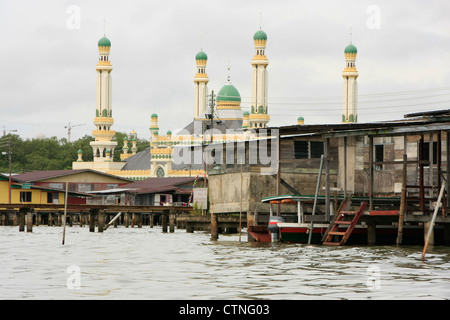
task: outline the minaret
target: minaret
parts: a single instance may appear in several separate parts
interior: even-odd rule
[[[207,84],[209,80],[206,73],[207,57],[206,52],[200,51],[195,57],[197,69],[197,72],[194,78],[195,87],[194,92],[194,119],[204,119],[204,115],[207,109],[208,105],[208,91]]]
[[[251,63],[253,68],[252,75],[252,91],[251,110],[249,118],[250,126],[253,128],[265,128],[270,119],[268,112],[268,76],[267,72],[268,60],[265,54],[265,49],[267,40],[267,36],[265,32],[259,29],[254,35],[255,54]]]
[[[357,48],[351,43],[345,48],[344,52],[346,61],[346,65],[343,74],[344,83],[343,84],[343,104],[342,123],[357,123],[357,105],[358,87],[357,82],[358,72],[356,68],[355,62],[357,54]]]
[[[112,117],[112,81],[111,76],[112,66],[109,60],[109,56],[111,45],[109,38],[103,37],[98,41],[99,55],[99,60],[96,68],[97,72],[96,93],[96,116],[94,119],[96,130],[91,131],[96,140],[90,143],[90,144],[93,149],[94,162],[111,162],[114,155],[114,149],[118,142],[112,141],[116,131],[110,129],[114,123],[114,119]]]

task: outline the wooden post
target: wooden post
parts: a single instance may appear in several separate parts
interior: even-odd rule
[[[152,228],[153,228],[154,224],[154,214],[152,211],[149,215],[149,227]]]
[[[100,209],[98,215],[98,232],[102,233],[104,229],[105,223],[105,211],[102,209]]]
[[[41,216],[40,212],[37,212],[35,213],[36,217],[36,226],[39,226],[41,222]]]
[[[280,134],[278,129],[277,131],[277,141],[276,141],[278,149],[277,150],[278,157],[277,162],[277,183],[276,188],[277,196],[279,196],[281,192],[281,174],[280,155],[281,154],[280,147]],[[279,203],[277,205],[277,216],[281,216],[281,207]]]
[[[90,209],[89,212],[89,231],[91,232],[95,232],[95,220],[97,209]]]
[[[62,212],[60,211],[58,211],[57,216],[57,226],[61,226],[62,216]]]
[[[348,197],[347,196],[347,191],[348,193],[347,186],[347,157],[348,149],[347,142],[347,138],[345,135],[344,140],[344,198]]]
[[[27,212],[26,216],[26,220],[27,232],[32,232],[33,220],[33,213],[30,208]]]
[[[133,228],[135,224],[136,218],[136,213],[133,212],[131,215],[131,227]]]
[[[374,159],[374,153],[373,136],[369,136],[369,210],[373,210],[373,205],[374,185],[374,169],[373,165]]]
[[[25,214],[23,210],[21,209],[20,208],[18,215],[19,232],[23,232],[25,229]]]
[[[130,218],[130,213],[128,212],[126,212],[124,218],[124,223],[126,228],[130,227],[129,226]]]
[[[446,180],[449,181],[450,181],[450,131],[447,131],[446,134]],[[450,208],[450,197],[449,186],[447,183],[447,196],[446,200],[447,208]]]
[[[138,224],[138,228],[142,228],[143,222],[143,217],[142,213],[137,213]]]
[[[376,224],[373,222],[368,222],[367,225],[367,239],[368,245],[375,245],[376,243]]]
[[[428,240],[428,245],[434,246],[434,232],[431,232],[431,222],[429,221],[425,221],[423,225],[424,225],[424,242],[425,244]],[[430,233],[430,236],[427,235]]]
[[[170,233],[174,233],[175,214],[173,211],[170,211],[169,216],[169,231]]]
[[[437,203],[431,220],[429,223],[429,228],[427,231],[427,236],[425,240],[425,244],[422,255],[422,260],[424,260],[426,252],[428,246],[432,241],[434,245],[434,235],[432,239],[434,225],[437,214],[438,211],[441,204],[442,199],[444,191],[446,187],[447,182],[445,180],[442,184]],[[428,223],[424,224],[424,228],[425,230]]]
[[[212,212],[211,213],[211,241],[217,241],[218,239],[218,218],[216,213]]]
[[[326,205],[325,212],[325,217],[328,222],[330,219],[330,156],[329,147],[330,143],[329,142],[330,138],[326,138],[325,141],[324,159],[325,171],[325,207]]]
[[[424,187],[424,165],[423,160],[424,156],[423,152],[424,146],[424,137],[422,134],[419,144],[419,194],[420,208],[423,213],[425,212],[425,201],[424,196],[425,198]]]
[[[117,228],[119,223],[120,216],[122,212],[120,212],[118,213],[119,217],[115,218],[111,221],[109,222],[112,223],[113,223],[114,228]]]
[[[105,227],[104,230],[107,230],[113,223],[115,228],[116,226],[117,228],[117,223],[118,219],[122,213],[123,212],[119,212]]]
[[[167,233],[167,218],[168,220],[167,214],[168,216],[167,210],[164,210],[162,214],[161,220],[162,220],[161,222],[162,232]]]
[[[68,181],[66,181],[66,188],[65,195],[64,208],[63,225],[63,234],[62,245],[64,245],[65,241],[65,236],[66,224],[67,212],[67,208],[68,190]]]
[[[162,231],[163,233],[167,233],[168,216],[168,210],[164,210],[162,216]]]
[[[399,212],[398,231],[397,239],[396,242],[397,246],[401,245],[402,241],[403,231],[404,215],[406,211],[407,207],[406,191],[407,169],[407,164],[406,143],[406,135],[405,137],[405,150],[403,156],[403,166],[402,181],[401,200]]]

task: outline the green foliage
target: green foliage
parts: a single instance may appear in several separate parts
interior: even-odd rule
[[[9,134],[0,138],[0,173],[5,173],[9,172],[9,159],[8,155],[10,143],[11,144],[12,158],[12,173],[20,173],[41,170],[53,170],[72,169],[72,163],[78,159],[77,152],[80,148],[83,152],[83,161],[93,161],[93,154],[90,142],[95,140],[92,136],[87,135],[73,142],[68,142],[66,138],[59,138],[55,137],[39,139],[23,139],[18,135]],[[127,134],[116,132],[116,139],[118,145],[115,150],[114,161],[120,161],[120,154],[122,151],[123,139]],[[138,139],[137,145],[138,152],[143,150],[149,146],[149,142],[143,139]]]

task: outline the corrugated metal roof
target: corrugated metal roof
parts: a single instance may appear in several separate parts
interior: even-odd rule
[[[147,193],[167,192],[172,191],[178,191],[178,190],[182,193],[186,193],[186,184],[193,184],[196,178],[194,177],[170,177],[166,178],[151,178],[144,180],[124,185],[119,188],[92,192],[91,193],[103,194],[114,193],[127,192],[140,194]]]

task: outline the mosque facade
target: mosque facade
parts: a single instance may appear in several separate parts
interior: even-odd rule
[[[201,146],[210,143],[223,143],[228,141],[245,140],[251,139],[252,129],[266,128],[270,120],[268,97],[268,75],[267,68],[269,63],[266,53],[267,35],[261,28],[253,36],[255,53],[251,61],[252,73],[250,112],[243,112],[241,106],[241,97],[239,91],[232,83],[229,75],[225,84],[216,95],[209,92],[207,69],[208,55],[202,50],[195,55],[196,72],[194,79],[194,97],[193,120],[180,131],[173,134],[170,130],[162,135],[159,126],[159,118],[156,113],[152,114],[149,128],[151,135],[149,148],[137,153],[137,135],[134,130],[125,138],[120,157],[121,161],[114,162],[113,159],[117,143],[113,138],[116,132],[110,128],[115,124],[112,115],[112,67],[109,57],[112,42],[105,36],[98,41],[99,59],[96,68],[97,72],[96,91],[96,108],[94,120],[95,130],[91,131],[95,139],[90,145],[93,151],[93,161],[83,161],[83,150],[78,150],[78,159],[73,164],[73,169],[91,169],[131,179],[141,180],[153,177],[170,177],[197,176],[206,174],[203,163],[180,163],[174,160],[182,148]],[[343,88],[343,106],[342,123],[357,122],[357,80],[358,74],[355,64],[357,49],[351,42],[345,49],[346,66],[343,72],[344,83]],[[304,125],[304,118],[300,116],[297,120],[297,125]],[[233,135],[228,134],[233,129]]]

